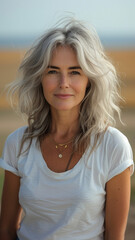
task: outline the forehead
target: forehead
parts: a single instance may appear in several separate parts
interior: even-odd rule
[[[71,47],[67,45],[61,46],[62,45],[58,46],[53,50],[50,60],[51,65],[52,63],[56,63],[59,64],[57,63],[69,64],[69,62],[71,66],[71,64],[75,64],[79,65],[78,64],[77,56],[75,50]]]

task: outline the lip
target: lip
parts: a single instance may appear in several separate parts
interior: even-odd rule
[[[62,99],[67,99],[73,96],[72,94],[55,94],[56,97]]]

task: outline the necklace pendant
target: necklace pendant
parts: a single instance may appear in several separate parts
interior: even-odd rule
[[[61,158],[62,158],[62,154],[59,154],[58,157]]]

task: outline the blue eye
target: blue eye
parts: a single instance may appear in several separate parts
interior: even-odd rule
[[[72,71],[71,74],[72,75],[80,75],[80,72],[76,71]]]
[[[47,74],[57,74],[57,71],[53,70],[51,70],[47,72],[49,73]]]

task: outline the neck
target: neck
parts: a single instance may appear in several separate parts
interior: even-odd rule
[[[54,110],[53,112],[52,110],[52,122],[51,133],[53,137],[56,142],[65,142],[75,137],[79,129],[79,114],[74,112],[70,112],[64,111],[58,112]]]

